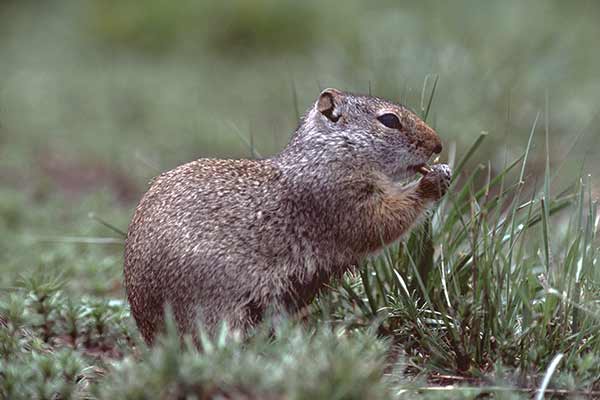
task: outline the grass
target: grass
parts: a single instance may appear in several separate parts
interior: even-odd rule
[[[51,7],[25,1],[0,5],[0,222],[0,399],[119,398],[403,399],[600,397],[600,273],[598,269],[597,183],[588,173],[597,167],[596,151],[599,57],[592,51],[598,32],[594,2],[565,6],[558,2],[434,3],[364,5],[351,1],[343,8],[309,1],[288,8],[281,2],[261,0],[242,13],[241,4],[182,2],[179,10],[153,0],[138,14],[133,1],[110,2],[57,0]],[[284,145],[301,112],[325,85],[400,99],[426,118],[442,135],[455,175],[451,191],[427,219],[401,242],[376,255],[319,296],[302,319],[263,326],[245,343],[229,331],[203,341],[204,352],[179,344],[171,331],[154,349],[145,348],[132,321],[122,288],[122,235],[134,205],[150,176],[197,156],[246,157],[272,154]],[[270,23],[274,18],[285,23],[279,28]],[[306,23],[293,21],[299,14]]]

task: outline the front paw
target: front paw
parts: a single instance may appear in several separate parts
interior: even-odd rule
[[[446,164],[436,164],[429,167],[430,171],[419,181],[417,190],[422,197],[429,200],[436,201],[445,195],[451,182],[451,168]]]

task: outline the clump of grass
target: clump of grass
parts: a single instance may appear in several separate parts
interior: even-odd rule
[[[96,368],[102,370],[110,359],[120,358],[124,352],[130,353],[134,348],[130,335],[129,313],[122,303],[94,300],[84,298],[74,302],[61,291],[62,281],[51,275],[41,275],[22,279],[20,287],[0,299],[0,399],[55,399],[84,398],[91,379],[96,375]]]
[[[539,189],[526,174],[526,163],[530,155],[535,129],[534,125],[526,151],[494,177],[487,165],[468,172],[462,168],[484,136],[479,139],[455,169],[455,181],[460,181],[439,206],[428,222],[408,239],[369,260],[359,273],[346,277],[334,294],[324,297],[317,302],[319,316],[332,307],[336,316],[359,325],[377,321],[381,333],[392,337],[405,348],[413,376],[424,376],[439,383],[468,383],[486,386],[497,383],[532,390],[542,385],[576,393],[597,393],[600,388],[600,311],[600,276],[596,267],[598,255],[598,222],[597,203],[591,196],[591,180],[586,178],[564,191],[552,193],[549,160]]]
[[[390,398],[391,388],[390,381],[383,378],[387,344],[366,332],[346,332],[323,325],[316,330],[285,324],[269,335],[266,330],[260,330],[246,341],[224,329],[214,338],[203,337],[201,341],[202,352],[189,341],[182,350],[180,340],[173,327],[157,346],[144,352],[141,360],[128,358],[115,365],[108,378],[95,388],[97,397],[103,399],[123,398],[166,399],[189,398],[296,399],[381,399]]]
[[[7,399],[60,399],[83,398],[85,391],[85,372],[87,365],[79,353],[66,349],[62,349],[55,352],[45,352],[33,350],[9,361],[10,363],[3,362],[0,366],[0,397]]]

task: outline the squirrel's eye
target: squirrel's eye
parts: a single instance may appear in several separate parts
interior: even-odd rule
[[[395,114],[391,113],[387,113],[377,117],[377,118],[379,122],[380,122],[387,127],[392,129],[396,129],[398,130],[402,129],[402,125],[399,119]]]

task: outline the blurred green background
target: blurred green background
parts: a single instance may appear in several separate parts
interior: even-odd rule
[[[80,243],[80,237],[117,237],[112,231],[88,216],[90,212],[125,230],[133,209],[151,176],[197,157],[250,157],[249,142],[264,156],[274,154],[284,146],[297,123],[298,113],[303,113],[323,88],[330,86],[387,97],[421,111],[423,92],[428,96],[435,78],[439,78],[429,120],[446,142],[444,160],[455,143],[458,156],[483,131],[490,133],[478,162],[498,168],[522,152],[537,114],[542,112],[534,140],[533,165],[545,163],[544,131],[548,130],[553,169],[569,183],[577,170],[592,172],[600,165],[597,144],[600,103],[600,3],[593,1],[464,1],[292,2],[269,0],[238,0],[223,2],[136,0],[3,0],[0,4],[0,267],[3,271],[0,282],[5,287],[13,284],[15,275],[27,271],[59,271],[69,279],[68,291],[90,294],[121,294],[121,245]]]

